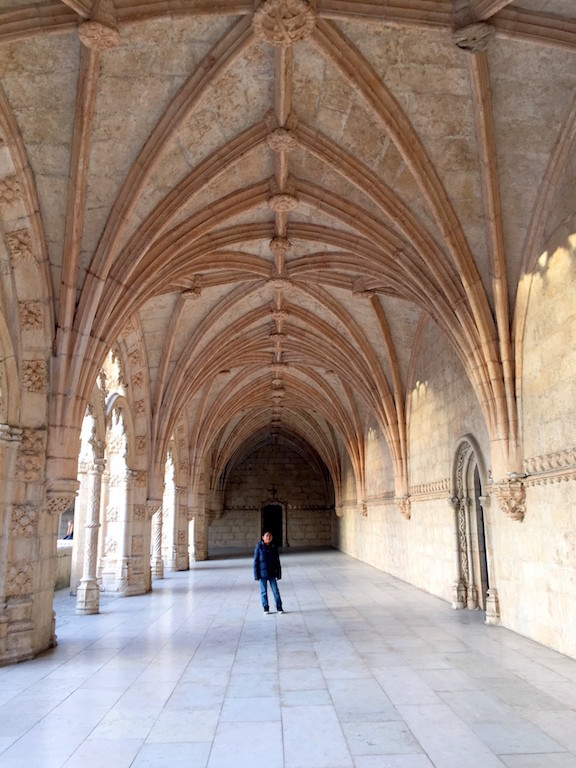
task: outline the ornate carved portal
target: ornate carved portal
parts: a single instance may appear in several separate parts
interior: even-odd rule
[[[450,500],[455,513],[455,542],[456,578],[454,583],[452,604],[454,608],[482,609],[487,611],[487,623],[498,623],[498,607],[496,591],[490,586],[484,510],[487,500],[482,494],[481,481],[476,451],[467,439],[460,443],[456,457],[454,472],[454,493]]]

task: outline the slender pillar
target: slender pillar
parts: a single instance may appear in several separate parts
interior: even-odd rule
[[[99,614],[99,602],[100,590],[97,577],[98,534],[102,485],[102,476],[105,465],[105,459],[96,459],[88,471],[88,475],[90,484],[88,512],[85,527],[84,552],[83,573],[77,590],[76,613],[81,614]]]
[[[164,578],[164,562],[162,556],[162,543],[163,521],[163,507],[162,505],[153,516],[152,521],[152,545],[151,568],[153,578],[160,579]]]

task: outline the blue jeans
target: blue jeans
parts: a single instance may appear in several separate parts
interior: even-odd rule
[[[268,599],[268,593],[267,586],[269,581],[278,612],[282,610],[282,602],[277,583],[277,579],[274,577],[261,577],[260,580],[261,593],[262,605],[264,610],[268,610],[269,606]]]

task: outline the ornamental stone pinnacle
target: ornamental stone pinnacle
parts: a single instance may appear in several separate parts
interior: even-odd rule
[[[310,35],[316,23],[316,12],[307,0],[265,0],[254,13],[253,22],[254,33],[260,38],[274,46],[281,47],[288,47]]]

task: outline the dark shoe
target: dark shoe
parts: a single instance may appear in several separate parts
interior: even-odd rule
[[[281,608],[276,611],[280,614],[284,614],[284,610]]]
[[[269,608],[264,608],[264,614],[269,614]]]

